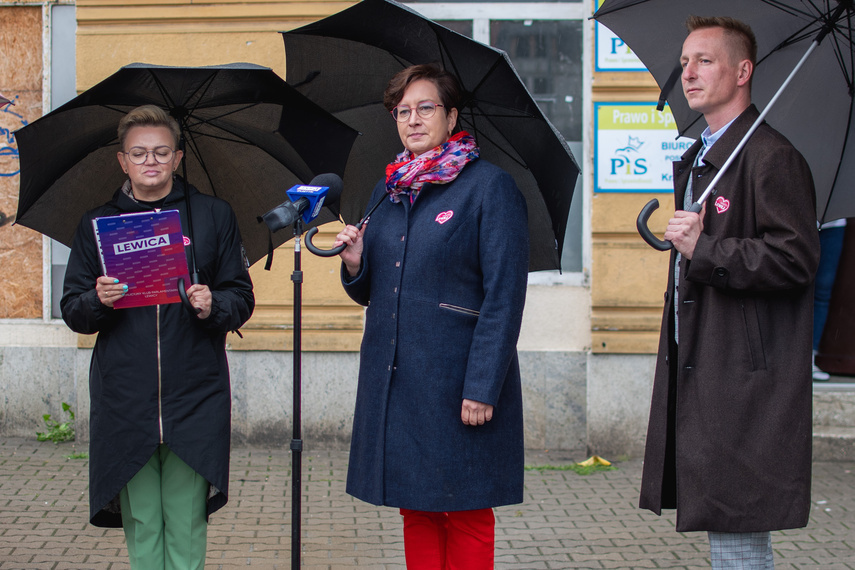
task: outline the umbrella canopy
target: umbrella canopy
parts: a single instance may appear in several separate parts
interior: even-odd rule
[[[127,66],[59,108],[15,132],[20,156],[21,175],[17,222],[70,246],[79,220],[86,211],[107,202],[126,177],[117,163],[117,124],[125,114],[139,105],[152,104],[165,109],[179,121],[185,141],[185,158],[188,181],[204,193],[215,195],[229,201],[237,217],[248,258],[252,264],[268,252],[270,233],[256,218],[287,199],[285,192],[293,184],[308,183],[315,175],[330,172],[342,175],[351,146],[358,133],[290,87],[270,69],[252,64],[241,63],[207,67],[172,67],[137,64]],[[291,231],[272,234],[275,247],[291,237]],[[312,223],[323,223],[335,217],[326,211]]]
[[[558,269],[571,200],[579,169],[565,141],[537,106],[505,53],[450,30],[391,0],[364,0],[350,8],[312,24],[283,34],[287,61],[287,82],[364,135],[357,140],[345,171],[341,214],[351,223],[361,218],[376,182],[383,176],[385,166],[403,150],[394,121],[382,103],[383,92],[393,74],[412,64],[437,63],[457,77],[465,93],[458,120],[461,127],[475,136],[481,149],[481,156],[511,173],[527,200],[531,238],[530,270]]]
[[[684,24],[688,16],[729,16],[749,24],[757,37],[758,59],[753,78],[752,99],[763,110],[789,77],[813,42],[819,38],[819,44],[768,112],[767,121],[789,139],[806,158],[811,168],[817,191],[817,217],[822,222],[855,215],[855,194],[851,190],[855,169],[855,146],[849,135],[853,125],[853,69],[853,0],[645,0],[606,0],[593,17],[621,37],[648,68],[663,91],[661,99],[668,101],[682,136],[698,137],[706,126],[702,116],[690,109],[682,91],[679,60],[687,31]]]

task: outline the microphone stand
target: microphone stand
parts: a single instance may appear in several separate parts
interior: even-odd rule
[[[301,268],[301,238],[303,230],[303,220],[299,216],[294,223],[294,269],[291,279],[294,284],[293,347],[293,432],[290,447],[292,454],[292,507],[291,566],[292,570],[298,570],[300,566],[301,544],[301,470],[302,466],[301,411],[301,314],[303,274]]]

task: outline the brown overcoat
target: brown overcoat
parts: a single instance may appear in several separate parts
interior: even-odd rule
[[[691,260],[681,259],[679,290],[679,345],[674,343],[674,266],[676,254],[672,251],[644,459],[640,506],[659,514],[662,508],[677,508],[677,531],[753,532],[803,527],[807,524],[810,504],[812,409],[811,351],[813,281],[819,257],[814,188],[809,167],[799,152],[781,135],[765,123],[759,127],[707,200],[704,227]],[[696,199],[709,183],[759,115],[753,104],[732,123],[706,154],[702,166],[692,167],[702,142],[698,141],[673,165],[676,207],[683,210],[683,195],[691,174]]]

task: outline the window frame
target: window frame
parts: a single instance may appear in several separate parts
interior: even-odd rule
[[[581,196],[574,196],[574,201],[582,199],[581,257],[582,261],[582,270],[573,272],[543,271],[529,273],[528,284],[536,285],[588,286],[590,281],[591,247],[591,181],[587,167],[591,162],[592,110],[592,27],[587,21],[591,15],[589,3],[582,2],[526,3],[510,2],[459,3],[455,2],[413,2],[405,5],[433,20],[472,20],[473,39],[490,46],[490,20],[581,20],[583,24],[582,69],[583,84],[582,89],[582,155],[574,155],[581,169]]]

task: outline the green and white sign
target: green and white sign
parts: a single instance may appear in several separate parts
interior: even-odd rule
[[[695,141],[686,137],[678,137],[678,129],[668,106],[661,112],[656,110],[656,102],[645,103],[596,103],[594,107],[595,115],[595,133],[594,164],[595,192],[673,192],[672,162],[679,159]]]
[[[595,26],[595,49],[596,53],[595,64],[595,71],[602,72],[630,72],[647,71],[646,67],[625,43],[608,28],[597,22]],[[603,4],[604,0],[595,0],[597,9]]]

